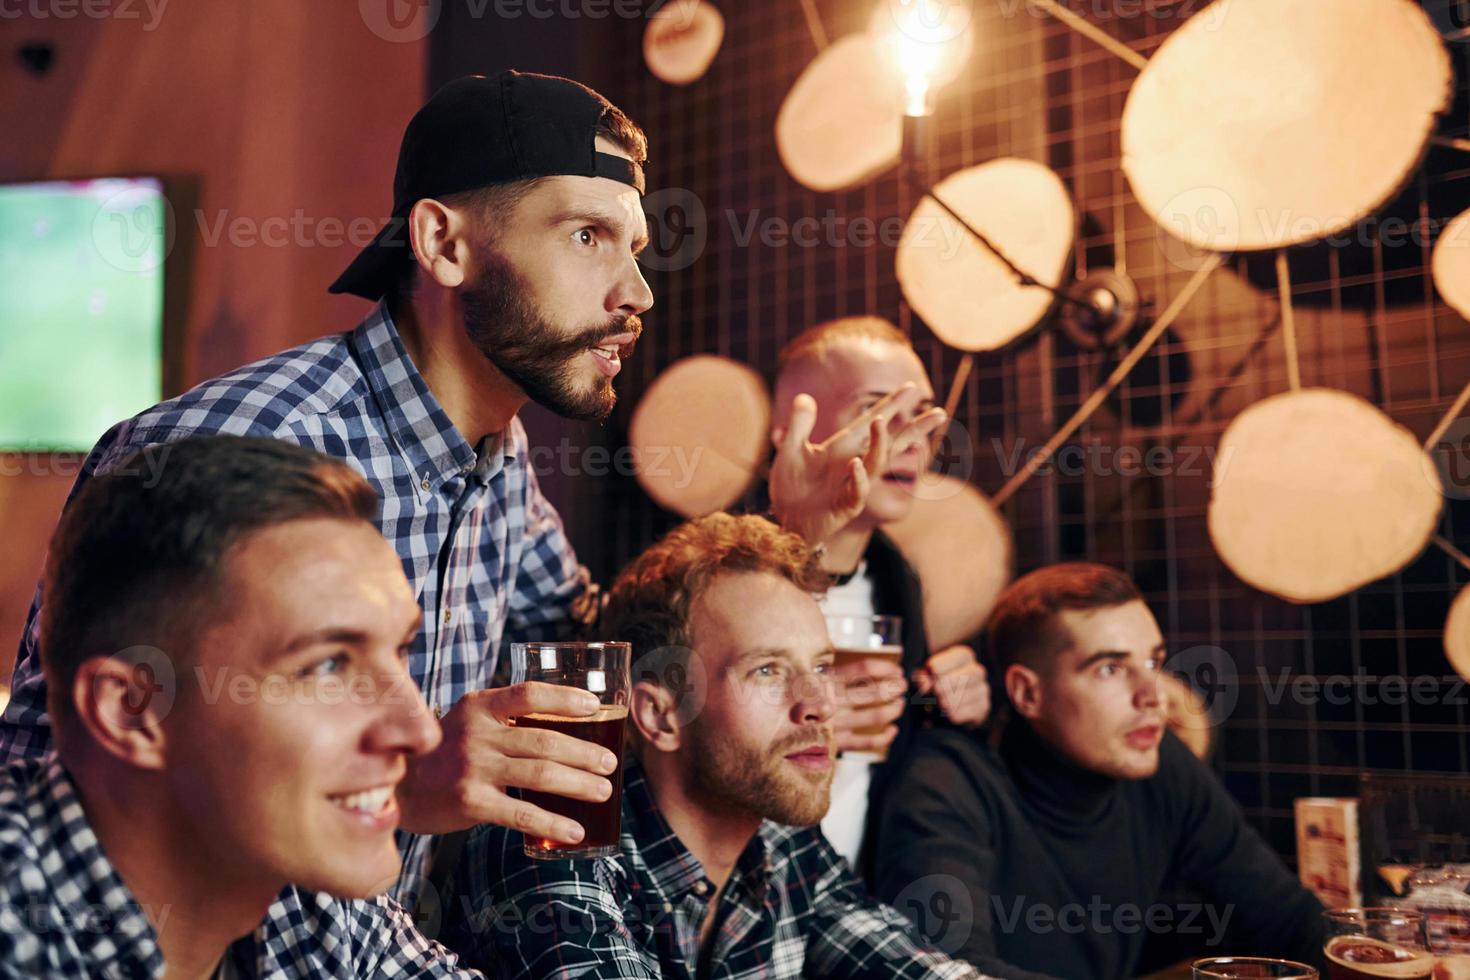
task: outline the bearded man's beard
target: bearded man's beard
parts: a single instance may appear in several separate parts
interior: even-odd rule
[[[477,279],[461,288],[466,334],[481,353],[532,400],[565,418],[601,421],[608,416],[617,402],[612,379],[599,373],[591,383],[579,382],[576,359],[607,338],[643,329],[637,316],[615,316],[602,323],[574,331],[570,334],[546,319],[532,304],[527,284],[504,257],[487,248],[486,264]],[[632,353],[632,342],[620,349],[620,358]]]
[[[831,730],[824,728],[806,730],[765,749],[758,749],[734,742],[726,733],[711,730],[696,718],[686,730],[694,789],[707,802],[790,826],[810,826],[820,822],[829,809],[833,768],[829,767],[824,774],[805,776],[786,764],[783,755],[823,741],[831,745]]]

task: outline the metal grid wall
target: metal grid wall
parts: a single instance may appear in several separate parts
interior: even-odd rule
[[[1293,853],[1291,801],[1299,795],[1353,795],[1359,771],[1470,772],[1470,692],[1455,682],[1439,644],[1450,601],[1469,574],[1433,548],[1398,575],[1334,602],[1299,608],[1260,593],[1238,581],[1215,557],[1205,526],[1212,448],[1232,417],[1251,402],[1287,389],[1270,257],[1233,261],[1216,273],[1165,339],[1072,441],[1082,465],[1039,473],[1004,508],[1016,536],[1018,572],[1071,557],[1118,564],[1140,582],[1174,649],[1218,648],[1236,668],[1219,681],[1237,699],[1218,740],[1217,766],[1249,816],[1282,852]],[[751,222],[828,216],[843,229],[854,219],[901,221],[915,201],[892,172],[845,194],[812,194],[794,183],[781,168],[771,132],[781,99],[817,50],[797,2],[720,3],[728,33],[709,76],[682,90],[658,84],[635,57],[615,57],[606,89],[651,135],[651,188],[685,188],[701,205],[709,242],[689,267],[649,274],[657,299],[640,354],[626,365],[606,441],[621,445],[632,408],[653,377],[675,360],[696,353],[721,353],[771,374],[777,351],[790,335],[825,318],[863,312],[886,315],[910,333],[940,392],[946,391],[959,359],[908,312],[894,280],[892,247],[838,241],[813,248],[739,241]],[[937,111],[939,176],[1005,154],[1041,159],[1065,179],[1083,221],[1074,256],[1078,273],[1121,264],[1160,309],[1188,278],[1188,264],[1140,212],[1119,169],[1119,119],[1133,69],[1018,0],[977,0],[977,49],[965,75],[945,89]],[[1338,387],[1369,398],[1423,438],[1470,375],[1470,326],[1437,301],[1425,274],[1430,242],[1396,241],[1397,225],[1370,221],[1352,246],[1295,249],[1291,256],[1304,384]],[[1046,329],[1003,352],[978,358],[943,463],[991,494],[1005,482],[1018,451],[1041,445],[1116,362],[1116,353],[1079,350],[1061,332]],[[602,581],[677,520],[651,503],[631,479],[612,477],[595,530],[579,526],[578,546]],[[1441,223],[1470,205],[1470,155],[1433,149],[1422,171],[1384,215]],[[1147,55],[1200,3],[1074,2],[1073,7]],[[1470,543],[1470,477],[1452,482],[1441,531],[1463,547]],[[818,5],[829,38],[864,28],[871,1],[825,0]],[[1470,54],[1459,44],[1452,49],[1459,80],[1455,109],[1442,130],[1463,136],[1470,121]],[[1166,449],[1167,467],[1139,476],[1121,475],[1117,449]],[[611,50],[637,52],[643,23],[633,20],[598,33]],[[1312,693],[1312,684],[1339,675],[1352,679],[1348,697]],[[1396,679],[1411,692],[1398,704]]]

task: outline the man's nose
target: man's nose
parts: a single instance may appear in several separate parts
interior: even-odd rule
[[[824,724],[832,718],[836,711],[836,692],[831,674],[813,671],[802,674],[799,678],[793,708],[793,720],[799,723],[811,723]]]
[[[626,315],[640,315],[653,305],[654,297],[637,261],[630,255],[627,260],[627,264],[610,298],[610,312],[620,312]]]
[[[442,739],[442,731],[438,721],[428,706],[417,686],[405,669],[384,676],[384,688],[379,697],[379,712],[369,734],[369,743],[374,750],[382,752],[401,752],[410,756],[424,755],[436,748]]]
[[[1145,671],[1141,675],[1135,690],[1135,705],[1140,708],[1157,708],[1162,702],[1162,692],[1159,672],[1153,671]]]

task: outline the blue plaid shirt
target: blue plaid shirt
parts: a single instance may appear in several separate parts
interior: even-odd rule
[[[699,967],[699,930],[717,890],[658,810],[640,767],[632,763],[625,774],[619,856],[605,859],[548,861],[524,856],[521,833],[484,824],[470,833],[449,900],[445,943],[492,976],[522,980],[693,980],[696,976],[713,980],[849,980],[986,980],[975,968],[924,944],[913,924],[897,910],[868,898],[865,888],[816,827],[796,828],[764,822],[739,858],[720,898],[718,925],[707,966]]]
[[[165,966],[154,928],[106,855],[89,823],[68,773],[53,752],[40,759],[14,763],[0,770],[0,976],[134,979],[163,977]],[[355,977],[475,978],[480,975],[460,968],[451,953],[420,935],[406,913],[391,900],[345,901],[290,889],[299,919],[284,933],[268,922],[254,935],[237,941],[226,954],[242,976],[268,980]]]
[[[529,464],[527,437],[518,418],[500,438],[486,441],[479,456],[448,419],[409,357],[385,305],[380,304],[354,332],[319,339],[228,373],[113,427],[92,450],[72,493],[94,472],[107,471],[135,449],[200,434],[250,435],[283,439],[343,460],[364,475],[381,497],[380,529],[397,552],[424,611],[424,625],[412,648],[408,668],[432,709],[445,712],[466,692],[489,686],[503,641],[555,639],[574,631],[595,609],[595,591],[567,540],[559,516],[544,497]],[[0,722],[0,762],[40,757],[51,745],[45,686],[37,653],[42,595],[38,587],[26,625],[12,681],[12,699]],[[434,838],[401,834],[407,901],[427,866]]]

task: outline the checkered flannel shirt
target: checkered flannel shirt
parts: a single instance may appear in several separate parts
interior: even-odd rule
[[[816,828],[792,828],[765,822],[742,853],[720,898],[718,926],[707,966],[699,966],[699,929],[717,889],[659,812],[639,766],[630,764],[625,775],[620,855],[606,859],[550,861],[524,857],[521,833],[485,825],[472,830],[454,882],[443,940],[469,963],[496,977],[552,980],[556,978],[665,980],[783,980],[787,978],[883,978],[891,980],[985,980],[974,968],[924,944],[913,925],[899,911],[870,899],[858,879]]]
[[[13,763],[0,770],[0,977],[91,978],[98,980],[153,980],[164,975],[164,963],[155,929],[104,853],[85,815],[71,779],[54,752],[41,758]],[[451,953],[420,935],[406,913],[390,899],[346,901],[290,889],[295,911],[290,930],[283,932],[267,922],[256,934],[236,942],[227,953],[241,976],[269,980],[356,977],[409,978],[473,978],[480,975],[460,968]],[[168,928],[167,909],[154,910],[163,930]]]
[[[133,450],[202,433],[271,437],[299,444],[345,461],[365,476],[382,499],[379,527],[397,552],[424,611],[425,623],[411,650],[409,669],[431,707],[442,714],[468,691],[489,687],[503,642],[564,638],[595,610],[595,592],[567,540],[559,516],[543,496],[530,465],[527,437],[519,419],[478,455],[444,413],[406,351],[385,305],[380,304],[353,332],[319,339],[236,370],[114,426],[89,454],[72,495],[91,473],[110,470]],[[37,652],[42,594],[38,587],[25,628],[12,683],[12,699],[0,722],[0,762],[39,757],[51,746],[45,687]],[[412,901],[428,865],[434,838],[400,834],[406,875],[399,896]],[[273,915],[297,914],[281,907]]]

